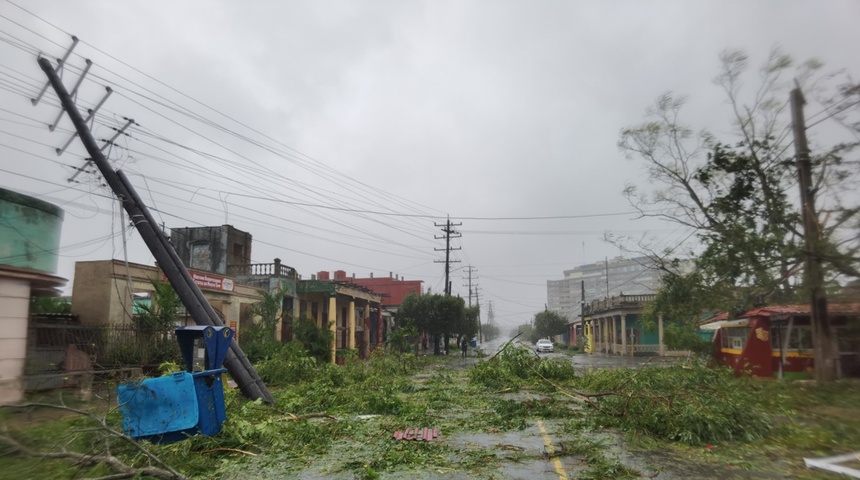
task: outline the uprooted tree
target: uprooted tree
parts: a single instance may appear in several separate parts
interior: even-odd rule
[[[762,303],[807,302],[809,287],[803,282],[804,234],[801,224],[795,163],[791,148],[791,123],[788,110],[789,89],[797,85],[819,99],[824,109],[809,118],[815,123],[833,117],[852,133],[851,141],[824,146],[812,144],[813,183],[819,203],[818,219],[822,234],[815,248],[826,270],[827,285],[834,286],[848,278],[857,277],[860,222],[857,203],[844,193],[856,190],[858,178],[857,160],[846,158],[859,143],[860,123],[856,121],[860,91],[850,78],[818,75],[821,65],[811,60],[796,66],[791,58],[775,48],[758,71],[758,85],[743,84],[749,72],[749,57],[742,51],[726,51],[720,56],[721,70],[714,82],[725,94],[732,122],[730,131],[721,138],[705,130],[696,131],[680,120],[685,98],[670,93],[662,94],[647,112],[645,123],[622,130],[618,144],[627,157],[644,163],[650,186],[646,191],[630,183],[623,193],[643,217],[657,217],[688,228],[697,245],[671,245],[659,250],[641,239],[637,248],[646,252],[664,272],[664,285],[650,311],[667,314],[691,331],[703,310],[739,312]],[[694,256],[696,268],[692,273],[680,271],[678,258],[686,255]],[[677,335],[678,339],[693,339],[692,335]],[[808,129],[817,124],[807,121]]]

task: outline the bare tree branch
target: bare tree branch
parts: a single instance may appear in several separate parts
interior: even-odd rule
[[[88,418],[97,423],[100,430],[104,431],[111,436],[119,439],[129,444],[140,452],[152,462],[160,466],[157,470],[162,470],[170,473],[173,477],[158,477],[161,478],[187,478],[173,469],[159,458],[153,454],[140,443],[134,439],[110,427],[104,418],[99,417],[88,411],[77,409],[63,405],[59,405],[35,402],[37,403],[29,403],[13,405],[0,405],[0,408],[15,409],[38,408],[44,408],[57,409],[70,412],[75,413]],[[75,452],[66,452],[70,454]]]

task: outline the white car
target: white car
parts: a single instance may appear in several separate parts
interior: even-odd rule
[[[554,348],[553,344],[550,340],[546,339],[539,339],[535,345],[535,351],[539,353],[542,352],[554,352]]]

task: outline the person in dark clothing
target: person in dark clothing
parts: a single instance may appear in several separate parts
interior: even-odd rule
[[[461,343],[462,355],[463,358],[466,358],[467,354],[468,342],[467,338],[464,337]]]

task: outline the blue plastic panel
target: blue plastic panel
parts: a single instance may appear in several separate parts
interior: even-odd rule
[[[147,379],[140,382],[121,385],[117,389],[118,401],[123,418],[123,430],[131,437],[142,437],[189,429],[196,426],[199,420],[198,402],[192,375],[187,372],[178,372],[169,376]]]
[[[198,428],[200,433],[211,436],[218,434],[220,431],[223,423],[226,419],[226,413],[222,379],[221,376],[227,370],[223,369],[192,373],[196,391],[199,414],[199,419]]]

